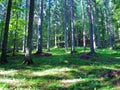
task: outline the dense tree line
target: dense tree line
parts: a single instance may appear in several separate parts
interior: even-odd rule
[[[1,62],[7,62],[7,52],[12,52],[13,55],[20,50],[22,50],[25,54],[25,62],[23,63],[33,63],[32,60],[32,50],[36,48],[36,54],[39,54],[43,52],[43,48],[47,49],[48,52],[50,52],[50,48],[53,47],[57,48],[61,47],[65,47],[65,52],[68,52],[68,47],[71,47],[71,53],[75,53],[75,47],[81,46],[84,47],[84,53],[88,45],[90,48],[90,54],[94,54],[95,53],[95,49],[98,48],[109,47],[111,50],[116,48],[117,46],[117,42],[119,41],[120,37],[120,1],[118,0],[0,0],[0,9],[1,7],[0,16],[0,40],[1,58]]]

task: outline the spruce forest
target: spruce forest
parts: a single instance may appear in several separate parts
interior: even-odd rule
[[[0,90],[120,90],[120,0],[0,0]]]

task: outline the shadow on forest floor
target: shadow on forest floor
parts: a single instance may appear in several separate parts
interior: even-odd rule
[[[64,50],[62,49],[55,50],[51,50],[51,52],[53,55],[54,56],[46,57],[39,57],[33,56],[33,58],[34,64],[32,65],[26,66],[28,65],[22,65],[23,59],[24,61],[24,56],[20,55],[19,55],[12,57],[8,57],[9,63],[5,65],[0,65],[0,78],[3,78],[4,80],[1,79],[0,83],[0,87],[4,88],[8,88],[13,89],[13,88],[18,89],[30,89],[35,90],[39,89],[44,90],[56,90],[54,89],[61,90],[92,90],[94,89],[105,90],[113,88],[119,88],[120,82],[119,83],[120,77],[120,76],[115,76],[117,77],[111,78],[102,76],[100,75],[110,71],[111,70],[119,70],[120,68],[120,52],[116,51],[110,52],[111,51],[105,49],[103,50],[97,50],[97,54],[94,56],[92,56],[92,58],[84,60],[85,59],[80,59],[79,56],[82,52],[81,48],[76,51],[78,51],[77,53],[72,55],[68,53],[64,53]],[[4,87],[1,86],[5,85],[4,86]]]

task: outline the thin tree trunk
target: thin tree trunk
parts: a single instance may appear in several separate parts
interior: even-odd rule
[[[112,36],[113,42],[113,48],[116,48],[116,44],[115,37],[115,27],[116,26],[112,25],[113,33],[113,38]]]
[[[69,51],[68,50],[68,36],[67,23],[66,18],[67,20],[67,15],[66,4],[66,0],[62,1],[64,2],[64,34],[65,46],[65,52]]]
[[[55,33],[54,38],[55,46],[53,47],[57,48],[57,35],[56,28],[57,28],[55,24],[55,30],[54,35]]]
[[[1,63],[7,63],[7,52],[6,54],[7,46],[8,35],[9,27],[10,17],[11,13],[12,1],[13,0],[9,0],[8,3],[7,13],[6,18],[5,27],[4,36],[2,44],[2,50],[1,59]]]
[[[82,17],[83,29],[83,42],[84,52],[86,52],[86,36],[85,23],[85,18],[84,5],[83,0],[81,0],[82,12]]]
[[[105,9],[104,13],[105,19],[105,25],[106,33],[105,31],[106,36],[105,39],[106,37],[105,45],[108,46],[109,44],[109,32],[107,22],[107,11]]]
[[[76,32],[76,47],[80,46],[79,45],[79,36],[78,33],[79,35],[78,29],[77,27]]]
[[[16,49],[16,36],[18,36],[16,35],[17,33],[16,30],[14,31],[14,39],[13,39],[13,56],[15,56],[15,49]],[[16,25],[16,28],[17,28],[17,25]],[[17,24],[17,23],[16,23]]]
[[[16,43],[17,45],[17,36],[18,24],[18,17],[19,19],[17,11],[16,13],[16,28],[14,32],[14,33],[13,46],[13,56],[15,56],[15,54],[17,46]]]
[[[50,50],[50,0],[49,1],[49,7],[48,20],[48,35],[47,48],[48,53]]]
[[[101,27],[102,29],[102,46],[105,47],[105,27]],[[103,13],[101,8],[100,12],[101,10],[101,25],[104,26],[105,26],[104,17],[105,13],[104,15],[104,11]]]
[[[25,35],[23,37],[23,51],[25,54],[25,48],[27,44],[27,30],[28,32],[27,28],[28,30],[28,25],[26,24],[24,29]],[[27,24],[28,18],[28,14],[27,10],[25,12],[25,20]],[[26,10],[27,8],[28,10],[28,0],[26,0]]]
[[[73,0],[70,0],[70,14],[71,26],[71,53],[74,53],[75,51],[74,38],[74,20],[73,16],[74,18],[73,13]]]

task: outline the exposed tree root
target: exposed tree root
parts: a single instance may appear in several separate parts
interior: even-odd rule
[[[96,55],[96,52],[91,52],[87,53],[87,55],[92,56]]]
[[[38,56],[46,56],[44,57],[52,56],[52,54],[43,52],[41,53],[38,52],[33,55]]]
[[[5,64],[9,62],[8,61],[7,58],[1,58],[0,62],[1,64]]]
[[[111,78],[120,76],[120,70],[117,70],[113,71],[111,70],[105,73],[100,75],[100,76],[105,77]]]
[[[24,59],[23,64],[27,65],[34,64],[32,60],[25,60]]]
[[[90,59],[92,56],[88,53],[83,53],[78,57],[81,59]]]

